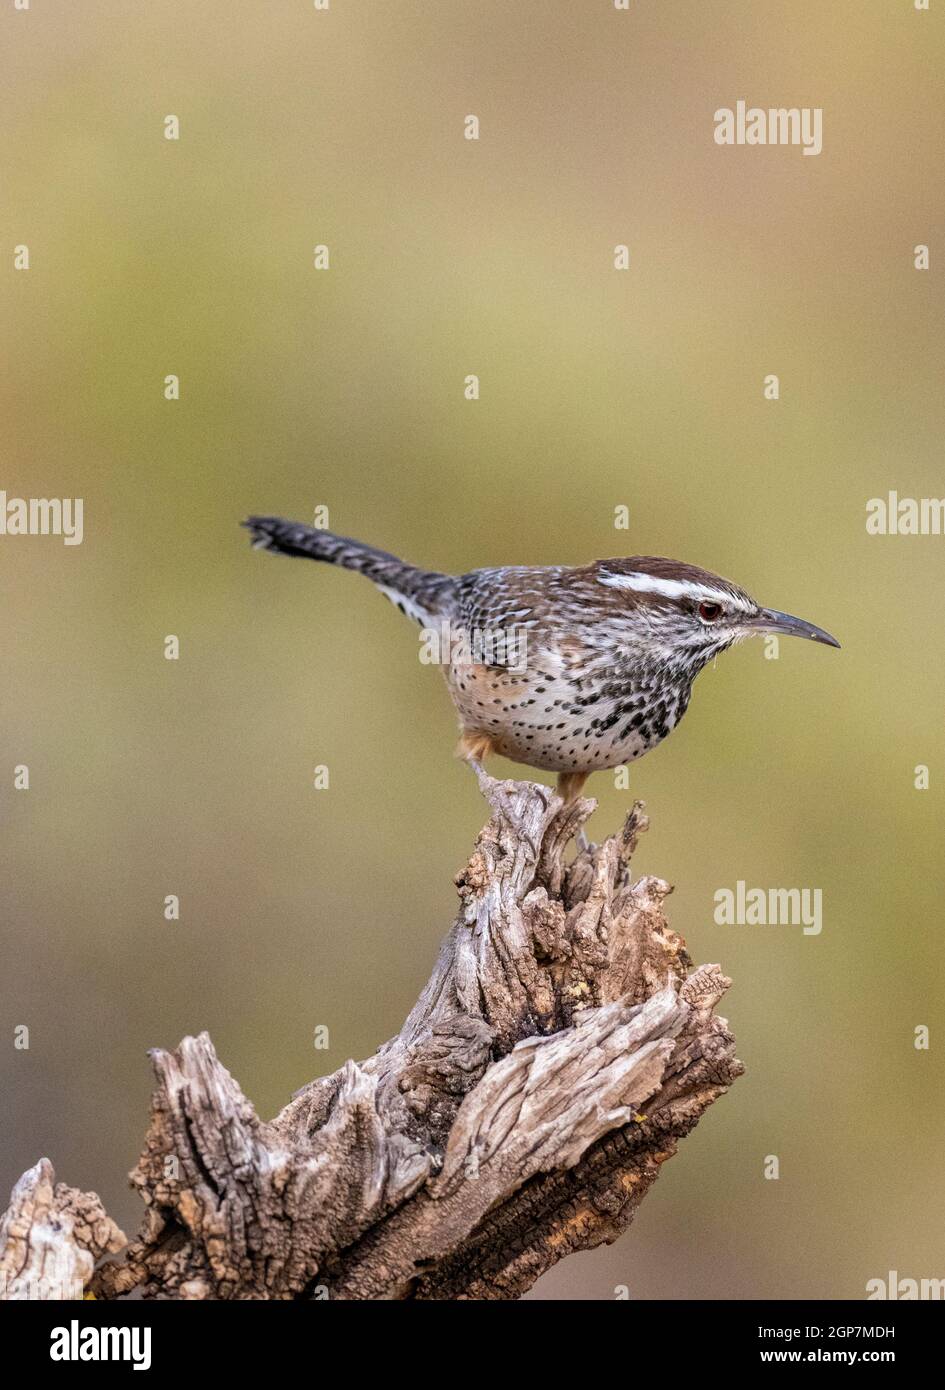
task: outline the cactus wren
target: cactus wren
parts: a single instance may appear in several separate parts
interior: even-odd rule
[[[447,683],[461,722],[460,755],[477,762],[491,753],[558,774],[558,788],[567,801],[577,797],[590,773],[634,761],[665,738],[685,714],[695,676],[712,658],[746,636],[764,632],[799,636],[836,647],[840,644],[824,630],[784,613],[762,607],[740,587],[696,566],[656,557],[616,558],[580,566],[500,567],[454,576],[422,570],[361,542],[280,518],[250,517],[245,523],[258,547],[335,564],[364,574],[404,613],[428,631],[450,631],[443,662]]]

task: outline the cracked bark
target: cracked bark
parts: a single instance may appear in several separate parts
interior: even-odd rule
[[[146,1206],[141,1232],[128,1244],[95,1197],[58,1184],[46,1158],[19,1179],[0,1229],[0,1296],[75,1297],[82,1288],[98,1297],[278,1299],[513,1299],[563,1256],[618,1238],[680,1140],[742,1071],[727,1024],[712,1011],[730,983],[713,964],[693,970],[683,942],[669,927],[662,909],[670,885],[652,876],[632,881],[629,863],[647,818],[637,802],[620,833],[567,861],[566,851],[595,804],[585,799],[567,807],[549,787],[495,780],[480,772],[480,786],[493,811],[457,884],[461,906],[427,985],[399,1033],[370,1058],[308,1084],[271,1122],[263,1122],[219,1060],[206,1033],[151,1055],[157,1083],[144,1150],[130,1178]]]

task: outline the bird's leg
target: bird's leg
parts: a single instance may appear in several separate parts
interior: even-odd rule
[[[464,730],[455,751],[455,755],[465,761],[475,774],[479,783],[481,792],[485,793],[483,782],[488,776],[482,761],[493,752],[492,740],[488,735],[473,731]]]
[[[582,772],[563,773],[557,775],[557,789],[566,806],[571,804],[579,797],[590,773]],[[576,841],[581,851],[588,851],[591,846],[583,826],[577,831]]]
[[[494,751],[492,738],[487,734],[476,731],[463,730],[462,735],[456,749],[456,756],[474,764],[481,765],[484,759]]]
[[[570,804],[579,797],[589,776],[588,772],[559,772],[557,776],[557,786],[558,794],[562,797],[566,804]]]
[[[456,755],[464,760],[477,777],[481,793],[487,796],[486,782],[490,780],[481,760],[494,751],[492,740],[488,735],[464,732],[456,750]],[[497,800],[492,804],[505,808],[506,795],[502,787],[498,785],[496,791],[486,798],[492,801],[492,796],[497,796]],[[522,837],[537,863],[540,856],[540,846],[533,843],[529,837],[523,834]],[[515,821],[510,802],[506,813],[510,823]]]

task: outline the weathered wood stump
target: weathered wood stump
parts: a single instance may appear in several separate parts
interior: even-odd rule
[[[478,772],[492,815],[457,883],[461,905],[430,980],[400,1032],[372,1057],[305,1086],[272,1122],[262,1122],[216,1055],[208,1035],[184,1039],[177,1051],[152,1053],[157,1082],[144,1151],[130,1179],[147,1207],[142,1231],[128,1244],[95,1197],[58,1184],[45,1158],[19,1180],[0,1229],[0,1294],[6,1297],[75,1297],[82,1287],[98,1297],[269,1299],[510,1299],[520,1297],[556,1260],[619,1236],[680,1140],[742,1071],[727,1024],[712,1011],[730,982],[714,964],[695,969],[662,912],[669,885],[653,876],[631,882],[629,862],[646,821],[641,803],[633,806],[621,833],[566,860],[569,845],[595,805],[586,799],[567,806],[545,785],[495,780]]]

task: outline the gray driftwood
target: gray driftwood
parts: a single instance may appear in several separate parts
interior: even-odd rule
[[[142,1231],[128,1244],[95,1197],[59,1184],[45,1158],[19,1180],[0,1230],[0,1292],[7,1297],[75,1297],[80,1286],[98,1297],[315,1299],[510,1299],[520,1297],[555,1261],[620,1235],[676,1145],[741,1072],[727,1023],[712,1012],[729,983],[716,965],[691,970],[683,941],[669,928],[662,909],[670,885],[650,876],[631,882],[628,863],[647,819],[637,802],[620,833],[569,861],[565,853],[595,803],[583,800],[568,808],[547,786],[496,780],[478,773],[493,813],[457,883],[461,905],[429,982],[398,1035],[367,1060],[309,1084],[271,1122],[263,1122],[219,1060],[206,1033],[152,1056],[157,1082],[145,1148],[130,1180],[146,1204]]]

